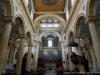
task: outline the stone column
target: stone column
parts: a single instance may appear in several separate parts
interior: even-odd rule
[[[93,45],[95,52],[97,60],[98,67],[98,71],[100,71],[100,41],[96,28],[96,23],[95,25],[94,20],[95,22],[94,17],[90,17],[89,20],[88,24],[89,22],[89,27],[92,39]]]
[[[81,47],[79,45],[77,48],[77,54],[80,56],[82,56],[81,51]]]
[[[15,59],[15,50],[14,41],[10,41],[8,51],[6,56],[8,57],[6,58],[9,65],[10,64],[14,64],[13,60]]]
[[[11,17],[7,17],[5,18],[6,20],[5,29],[3,33],[1,34],[0,39],[0,75],[1,75],[4,64],[5,59],[8,46],[9,39],[12,26],[11,19]]]
[[[62,48],[62,64],[65,71],[67,68],[65,55],[64,50],[64,42],[63,40],[61,44]]]
[[[15,62],[16,50],[17,48],[15,46],[14,50],[13,57],[12,63],[15,64]]]
[[[10,50],[10,47],[8,45],[7,53],[6,54],[5,63],[8,64],[8,58]]]
[[[12,56],[11,60],[11,64],[14,64],[13,61],[15,50],[15,48],[13,44],[12,52],[11,56]]]
[[[35,70],[37,70],[38,63],[38,59],[39,47],[39,42],[36,42],[36,47],[35,58]]]
[[[10,46],[9,48],[10,43],[8,43],[8,48],[6,53],[4,54],[6,54],[4,64],[3,69],[3,71],[8,63],[8,58],[10,50]]]
[[[26,66],[26,71],[30,72],[31,68],[31,64],[32,60],[31,62],[32,57],[31,59],[32,53],[32,44],[33,43],[29,42],[28,47],[27,57]]]
[[[95,55],[95,53],[93,47],[89,47],[92,59],[93,63],[93,67],[94,71],[98,70],[96,69],[97,65],[97,61]]]
[[[16,66],[16,75],[20,75],[21,71],[22,63],[22,59],[23,51],[25,40],[25,34],[21,34],[20,38],[20,42],[19,51],[18,58]]]
[[[75,66],[74,65],[71,61],[71,58],[70,57],[72,53],[72,47],[68,47],[68,56],[69,66],[69,70],[72,71],[73,70]]]
[[[9,64],[12,64],[12,61],[13,55],[12,55],[14,50],[13,47],[14,47],[12,42],[11,44],[10,42],[10,49],[8,57],[8,60]]]

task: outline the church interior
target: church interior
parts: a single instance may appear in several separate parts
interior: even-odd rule
[[[100,75],[100,24],[100,0],[0,0],[0,75]]]

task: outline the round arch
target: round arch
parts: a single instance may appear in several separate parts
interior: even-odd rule
[[[25,27],[24,26],[25,24],[22,18],[23,17],[18,16],[15,18],[15,22],[16,26],[18,26],[20,34],[25,34]]]
[[[81,13],[76,17],[75,24],[75,28],[74,32],[76,33],[76,28],[78,19],[83,16],[85,19],[86,17],[85,13]]]
[[[91,34],[90,34],[89,26],[88,26],[88,23],[86,22],[86,17],[85,16],[79,16],[76,22],[76,25],[75,25],[75,36],[74,36],[77,39],[77,43],[78,43],[78,39],[80,39],[81,42],[80,42],[82,44],[83,43],[84,45],[85,46],[86,43],[89,43],[89,41],[92,42],[92,39],[91,39]],[[82,39],[84,42],[82,42]],[[89,40],[89,41],[86,40]],[[92,43],[91,43],[92,44]]]
[[[40,38],[40,42],[42,38],[44,35],[48,35],[45,33],[50,33],[51,32],[55,34],[59,37],[59,41],[61,41],[61,37],[60,34],[55,31],[48,31],[44,32],[41,34],[39,40]]]
[[[16,14],[14,18],[14,23],[17,17],[18,19],[18,17],[23,21],[23,25],[25,25],[25,21],[22,15],[20,14]]]
[[[81,33],[80,31],[81,29],[80,28],[84,29],[83,28],[85,27],[88,28],[89,31],[89,28],[87,24],[89,23],[86,23],[86,17],[83,15],[82,15],[78,17],[76,21],[75,28],[75,34],[76,32],[75,36],[78,32]]]
[[[19,39],[20,35],[21,34],[25,34],[25,30],[24,26],[23,21],[21,18],[21,16],[20,18],[19,16],[15,18],[15,22],[13,26],[12,24],[11,34],[10,32],[10,37],[9,41],[12,40],[13,40],[13,42]]]
[[[64,19],[57,15],[48,13],[49,14],[42,15],[38,17],[34,20],[34,24],[35,28],[38,28],[35,30],[38,30],[39,26],[39,22],[41,19],[48,18],[52,18],[57,20],[61,22],[60,23],[65,29],[66,24],[65,26],[66,23]]]
[[[81,26],[80,23],[83,20],[85,25],[85,16],[82,15],[77,18],[77,20],[76,20],[76,24],[75,24],[75,35],[78,36],[78,32],[80,33],[80,26]],[[83,19],[84,19],[84,20]]]

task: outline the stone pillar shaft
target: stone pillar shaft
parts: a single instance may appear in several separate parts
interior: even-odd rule
[[[66,64],[66,60],[64,52],[64,47],[63,43],[61,44],[62,48],[62,64],[65,71],[67,68]]]
[[[68,47],[68,53],[69,65],[69,69],[71,72],[74,68],[74,64],[71,62],[71,58],[70,57],[72,53],[72,47]]]
[[[9,53],[8,56],[8,60],[9,64],[10,64],[14,63],[11,61],[13,61],[13,57],[14,47],[12,43],[9,44],[11,44],[10,47]]]
[[[93,45],[95,52],[97,60],[98,65],[98,69],[100,72],[100,40],[96,29],[96,25],[93,21],[89,21],[89,27],[92,39],[93,43]]]
[[[16,66],[16,75],[20,75],[22,66],[22,59],[23,51],[25,40],[25,34],[21,34],[20,43],[19,51],[18,58]]]
[[[90,51],[93,63],[93,67],[94,71],[98,70],[96,69],[97,65],[97,63],[94,50],[91,46],[90,49]]]
[[[26,67],[26,71],[30,72],[31,68],[31,64],[32,60],[31,62],[32,49],[32,44],[30,42],[28,46],[27,58]]]
[[[10,47],[8,47],[8,49],[6,53],[5,65],[6,64],[8,64],[8,58],[10,50]]]
[[[8,46],[8,43],[9,39],[12,26],[12,23],[11,22],[7,22],[7,24],[5,26],[5,30],[4,31],[0,37],[0,75],[1,75],[1,74],[4,64],[6,58],[5,58]]]
[[[82,56],[81,51],[81,47],[79,45],[77,48],[77,54],[81,56]]]
[[[38,42],[36,46],[38,47],[36,47],[37,49],[36,48],[35,59],[35,70],[37,70],[38,62],[38,58],[39,48],[39,44]]]

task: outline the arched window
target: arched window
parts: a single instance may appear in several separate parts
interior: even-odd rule
[[[52,38],[48,38],[48,47],[53,47],[53,42]]]
[[[52,33],[48,33],[48,34],[42,37],[42,43],[43,47],[57,47],[59,43],[59,37],[55,35],[57,34]]]

